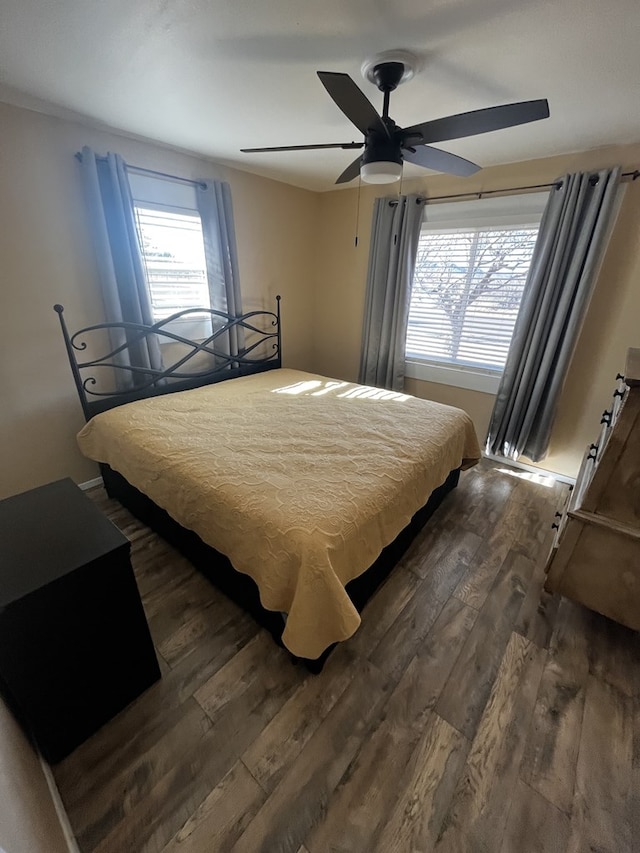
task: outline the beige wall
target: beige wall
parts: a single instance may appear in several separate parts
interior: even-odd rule
[[[0,498],[67,475],[81,481],[97,476],[97,468],[78,454],[74,437],[83,420],[64,351],[57,318],[51,308],[55,302],[63,303],[70,326],[74,328],[103,320],[96,265],[82,195],[78,165],[72,155],[86,143],[98,152],[117,151],[132,163],[189,177],[218,177],[230,181],[234,201],[240,272],[245,308],[273,307],[276,292],[282,294],[284,363],[307,370],[312,366],[311,338],[312,306],[308,261],[313,252],[319,196],[313,193],[224,167],[160,146],[6,105],[0,103],[0,256],[2,260],[0,309]]]
[[[68,849],[39,759],[2,701],[0,701],[0,849],[8,853],[64,853]]]
[[[539,466],[574,477],[586,445],[596,437],[601,413],[610,400],[616,373],[624,367],[626,347],[640,345],[640,180],[627,185],[624,201],[599,275],[561,399],[548,455]],[[363,186],[360,199],[359,246],[353,246],[358,198],[357,190],[327,192],[320,199],[314,318],[314,370],[351,381],[357,378],[373,198],[382,194],[379,189]],[[440,175],[403,183],[403,192],[422,192],[430,196],[544,183],[568,172],[620,164],[627,169],[635,169],[640,163],[640,144],[488,168],[465,180]],[[493,404],[493,395],[414,380],[407,380],[408,392],[466,409],[473,417],[480,439],[484,439]]]

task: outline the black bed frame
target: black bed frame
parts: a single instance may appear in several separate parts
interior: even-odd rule
[[[93,325],[69,334],[64,315],[64,307],[58,303],[53,310],[58,314],[69,362],[86,421],[104,411],[130,402],[179,391],[192,389],[226,380],[281,367],[281,340],[280,295],[276,299],[276,312],[254,311],[237,316],[210,309],[185,309],[151,325],[129,322],[113,322]],[[181,344],[188,350],[168,366],[159,369],[137,363],[133,355],[146,342]],[[179,322],[210,318],[214,331],[206,339],[199,341],[192,340],[176,332]],[[229,354],[230,336],[243,343],[237,353]],[[197,358],[208,355],[214,363],[209,367],[197,367]],[[104,351],[99,355],[78,360],[78,354],[87,354],[93,350],[90,345]],[[113,381],[112,387],[104,388],[96,378],[100,373]],[[115,337],[122,342],[104,350],[104,333],[113,341]]]
[[[101,412],[129,402],[201,386],[281,367],[280,295],[275,312],[255,311],[235,317],[208,309],[188,309],[151,325],[131,323],[107,323],[90,326],[69,335],[61,304],[53,308],[58,313],[71,369],[86,420]],[[202,541],[196,533],[183,527],[111,467],[101,462],[100,467],[106,492],[186,556],[208,580],[253,617],[282,647],[283,615],[262,607],[257,586],[252,578],[235,570],[227,557]],[[457,486],[460,470],[455,468],[434,492],[393,542],[386,546],[370,568],[346,585],[346,591],[359,613],[403,555],[416,535],[449,492]],[[187,347],[188,353],[161,370],[121,363],[120,354],[132,351],[152,335],[163,342],[177,342]],[[205,341],[192,341],[174,332],[175,322],[184,316],[210,314],[217,328]],[[90,352],[87,342],[94,333],[103,334],[111,330],[126,334],[126,341],[97,357],[78,360],[77,354]],[[117,388],[97,390],[100,386],[94,374],[107,369],[115,379],[124,372],[131,387],[121,391]],[[221,345],[234,330],[241,330],[242,349],[230,356]],[[312,672],[319,673],[334,646],[329,646],[318,659],[297,658]],[[211,355],[216,365],[207,370],[189,368],[189,361],[202,353]]]

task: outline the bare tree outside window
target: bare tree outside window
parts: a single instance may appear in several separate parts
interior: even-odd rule
[[[474,229],[455,231],[423,231],[419,242],[413,283],[406,353],[440,361],[479,366],[491,369],[501,369],[504,365],[529,268],[538,228],[512,228]]]

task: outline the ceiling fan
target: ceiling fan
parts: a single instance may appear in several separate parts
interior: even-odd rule
[[[318,76],[335,103],[365,137],[364,142],[353,142],[240,149],[244,153],[326,149],[364,149],[363,153],[352,162],[337,179],[336,184],[348,183],[359,175],[368,183],[389,183],[400,179],[404,161],[437,171],[460,176],[470,176],[482,167],[457,155],[432,147],[430,143],[461,138],[532,122],[549,117],[549,107],[546,99],[527,101],[471,111],[400,128],[389,115],[390,93],[414,75],[416,62],[412,54],[405,51],[390,51],[376,57],[363,65],[363,74],[384,93],[382,117],[349,75],[345,73],[318,71]]]

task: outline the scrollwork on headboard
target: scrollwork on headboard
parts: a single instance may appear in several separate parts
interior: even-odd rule
[[[86,420],[98,413],[122,404],[150,397],[203,386],[225,380],[281,367],[280,298],[278,294],[276,312],[253,311],[237,316],[210,309],[186,309],[150,325],[127,322],[98,324],[86,327],[70,335],[65,321],[63,305],[53,305],[59,317],[69,362]],[[179,333],[180,327],[195,323],[200,327],[206,326],[211,333],[194,339]],[[154,361],[161,366],[152,366],[153,359],[146,359],[139,354],[151,345],[162,356]],[[79,354],[97,352],[96,356],[79,360]]]

